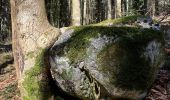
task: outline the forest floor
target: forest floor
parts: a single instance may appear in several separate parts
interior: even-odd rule
[[[20,95],[19,90],[17,87],[16,71],[14,66],[13,61],[12,52],[10,51],[4,51],[6,52],[1,51],[0,54],[0,100],[21,100],[19,99]]]
[[[154,83],[149,92],[147,98],[146,96],[146,100],[170,100],[170,64],[166,65],[162,68],[161,69],[158,74],[157,77],[157,78]],[[163,20],[162,20],[160,24],[161,24],[163,30],[166,31],[170,30],[170,16],[168,16],[168,17]],[[169,57],[170,57],[170,48],[168,47],[169,48],[165,48],[166,54],[167,57]],[[156,18],[156,20],[161,19],[165,16],[160,16]],[[170,60],[169,58],[167,60],[169,61],[167,62],[170,62],[169,60]],[[170,34],[169,32],[168,34]]]
[[[161,69],[157,77],[157,78],[149,92],[147,98],[146,96],[146,100],[170,100],[170,70],[167,70]]]

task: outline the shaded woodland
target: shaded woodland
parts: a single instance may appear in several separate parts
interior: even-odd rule
[[[5,100],[21,100],[19,99],[28,100],[102,100],[142,99],[147,100],[153,99],[156,100],[170,100],[170,66],[170,0],[0,0],[0,85],[0,99]]]

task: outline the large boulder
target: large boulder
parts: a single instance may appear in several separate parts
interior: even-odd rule
[[[147,91],[151,86],[155,79],[156,75],[163,63],[164,54],[163,47],[163,35],[160,31],[156,31],[151,29],[142,29],[135,27],[118,27],[83,26],[79,27],[75,27],[69,29],[60,36],[54,45],[50,50],[50,58],[51,72],[53,77],[56,82],[56,85],[62,89],[66,93],[81,99],[95,100],[93,99],[112,99],[119,98],[142,99],[147,93]]]

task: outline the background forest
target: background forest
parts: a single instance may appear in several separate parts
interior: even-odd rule
[[[149,15],[153,17],[166,17],[169,15],[170,1],[168,0],[116,0],[85,0],[75,1],[77,2],[70,0],[46,0],[46,9],[48,18],[51,24],[56,27],[64,27],[71,26],[72,24],[72,16],[74,16],[72,12],[75,9],[80,11],[79,15],[74,15],[80,17],[80,21],[79,24],[82,25],[92,24],[100,22],[107,19],[112,19],[125,16],[130,16],[139,14],[144,15]],[[10,4],[9,0],[1,0],[0,4],[1,6],[0,21],[1,19],[1,34],[0,38],[1,42],[10,41],[11,39],[11,28],[10,9]],[[80,5],[80,8],[77,9],[76,5]]]
[[[53,26],[61,29],[64,27],[90,25],[96,24],[107,20],[107,21],[119,18],[125,18],[129,16],[146,16],[149,18],[151,17],[157,24],[161,25],[162,32],[166,32],[170,27],[170,0],[45,0],[45,5],[46,13],[49,23]],[[0,100],[20,100],[21,95],[17,86],[18,85],[16,71],[13,63],[14,61],[12,50],[12,32],[11,11],[10,0],[0,0],[0,26],[1,24],[0,31]],[[170,81],[169,66],[169,62],[170,58],[168,49],[169,50],[170,46],[168,45],[169,41],[166,46],[165,44],[166,49],[166,53],[167,65],[159,72],[158,77],[153,86],[149,91],[147,95],[146,100],[170,100]],[[71,96],[59,93],[58,99],[64,99]],[[170,33],[164,37],[169,39]]]

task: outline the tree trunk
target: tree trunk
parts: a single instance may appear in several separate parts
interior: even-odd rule
[[[144,0],[144,12],[146,15],[147,11],[147,0]]]
[[[152,15],[152,0],[147,0],[147,15]]]
[[[147,0],[147,15],[149,15],[153,17],[154,17],[155,13],[155,0]]]
[[[48,97],[50,92],[48,73],[48,69],[49,67],[47,63],[45,63],[46,57],[45,53],[47,50],[53,43],[56,39],[60,33],[61,32],[57,29],[51,26],[48,22],[45,9],[44,0],[10,0],[11,4],[11,10],[12,26],[12,30],[13,38],[12,36],[13,43],[12,41],[13,47],[13,52],[15,63],[20,92],[21,90],[21,95],[23,99],[34,100],[40,99],[42,100],[42,98],[47,100]]]
[[[121,17],[122,13],[121,15],[121,0],[116,0],[115,11],[115,17],[117,18]]]
[[[129,0],[126,0],[126,16],[128,14],[129,10]]]
[[[152,17],[156,16],[155,15],[155,0],[152,0]]]
[[[108,0],[108,19],[111,19],[112,17],[112,0]]]
[[[82,23],[80,21],[81,19],[80,6],[80,0],[72,0],[72,25],[78,26]]]
[[[86,25],[86,20],[87,12],[86,14],[87,10],[87,0],[84,0],[84,4],[83,7],[84,5],[83,9],[84,7],[83,12],[83,25]]]
[[[159,15],[159,0],[155,0],[155,15]]]
[[[125,0],[121,0],[121,10],[122,16],[126,16],[125,15],[126,4]]]

